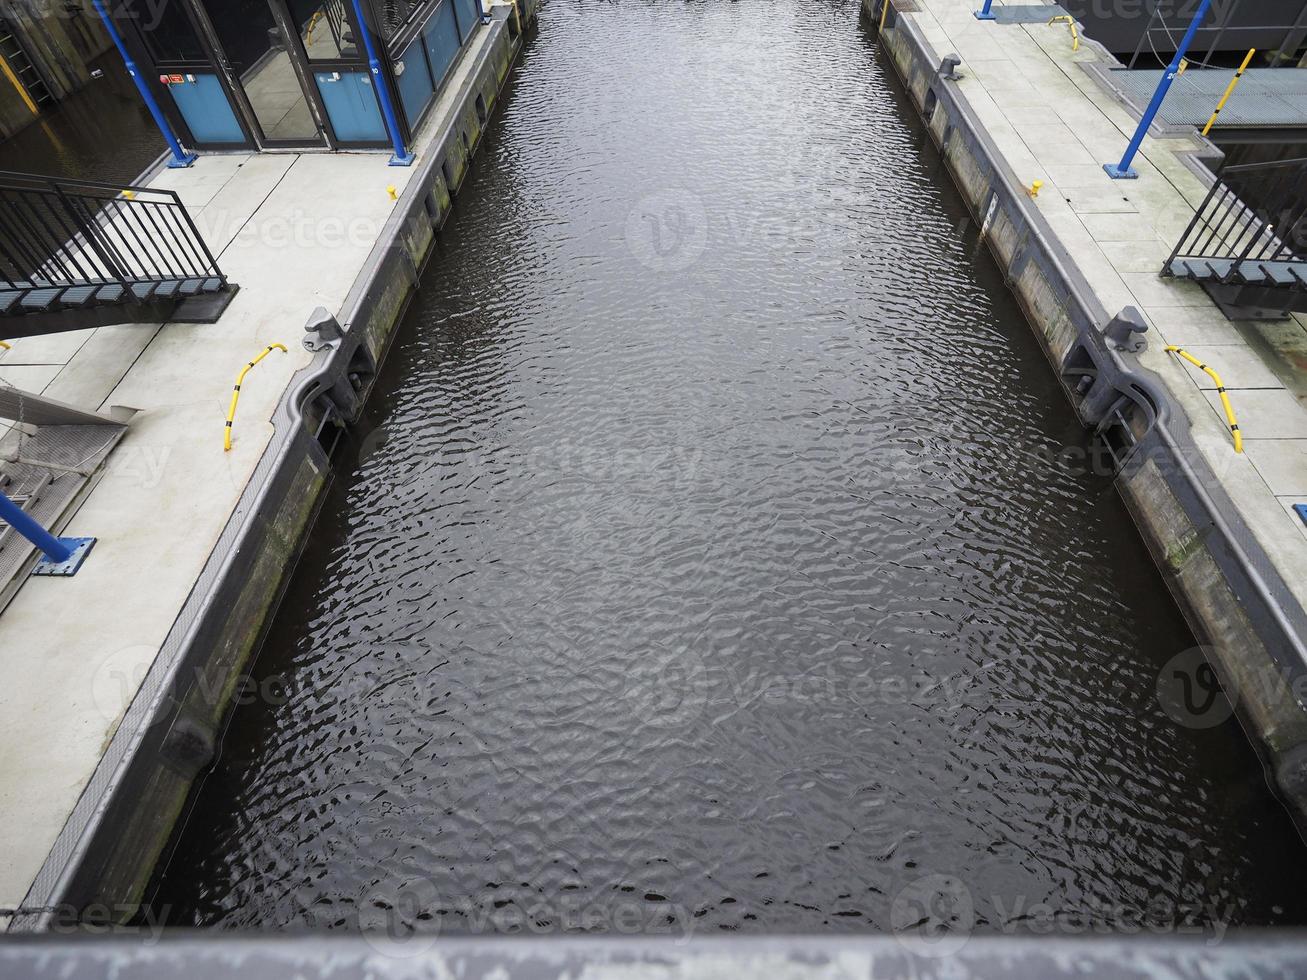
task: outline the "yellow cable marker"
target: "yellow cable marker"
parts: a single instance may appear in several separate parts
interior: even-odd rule
[[[1069,26],[1073,41],[1072,50],[1074,52],[1078,51],[1079,43],[1078,29],[1074,20],[1070,15],[1061,15],[1052,17],[1048,22],[1049,25],[1059,22],[1066,22]]]
[[[1207,136],[1221,111],[1230,97],[1255,53],[1256,48],[1249,50],[1223,94],[1211,116],[1207,121],[1201,132],[1202,136]]]
[[[1226,389],[1218,373],[1206,364],[1199,361],[1181,347],[1177,346],[1166,346],[1163,351],[1175,353],[1204,371],[1216,383],[1216,390],[1220,397],[1229,428],[1231,432],[1236,453],[1242,453],[1242,438],[1232,406],[1226,393]]]
[[[224,440],[224,452],[230,451],[232,442],[231,436],[234,419],[242,383],[247,373],[265,357],[275,349],[279,349],[283,352],[288,352],[286,347],[279,343],[274,343],[265,348],[260,354],[242,368],[236,380],[225,425]]]

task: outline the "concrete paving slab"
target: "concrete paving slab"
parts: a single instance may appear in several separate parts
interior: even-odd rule
[[[1150,221],[1140,214],[1134,213],[1121,214],[1116,213],[1086,214],[1081,216],[1081,221],[1098,242],[1152,242],[1157,240],[1158,236]]]
[[[1227,389],[1284,389],[1276,375],[1256,352],[1243,345],[1208,346],[1204,345],[1185,346],[1186,351],[1202,362],[1206,363],[1217,372]],[[1183,365],[1198,388],[1215,390],[1216,385],[1209,375],[1195,366],[1181,359]]]
[[[1123,273],[1122,277],[1142,305],[1147,308],[1164,307],[1192,307],[1211,309],[1212,303],[1204,289],[1197,284],[1189,281],[1162,277],[1155,272],[1139,273]]]
[[[0,363],[0,383],[8,385],[33,394],[41,394],[63,366],[46,364],[30,365],[9,365]]]
[[[1262,439],[1246,439],[1244,445],[1245,452],[1275,495],[1296,495],[1300,498],[1297,502],[1307,503],[1307,440],[1284,439],[1280,440]]]
[[[1237,398],[1231,395],[1231,401],[1241,431],[1246,439],[1307,439],[1307,415],[1297,398],[1283,388],[1270,389],[1244,389],[1239,391]],[[1217,392],[1212,389],[1202,392],[1224,425],[1225,418]]]
[[[1190,307],[1155,307],[1143,311],[1145,318],[1152,326],[1160,339],[1166,344],[1208,346],[1241,345],[1245,342],[1235,324],[1214,308]]]
[[[1160,240],[1151,241],[1117,242],[1102,242],[1098,243],[1100,249],[1119,273],[1135,272],[1157,274],[1172,248]]]
[[[0,365],[65,364],[89,338],[94,330],[80,330],[41,336],[23,337],[9,341],[13,347],[9,350],[0,349]]]
[[[1075,211],[1083,214],[1138,213],[1138,206],[1118,188],[1106,187],[1100,184],[1072,186],[1057,184],[1058,191]]]

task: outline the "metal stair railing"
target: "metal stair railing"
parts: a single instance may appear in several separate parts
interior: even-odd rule
[[[1181,265],[1194,277],[1225,283],[1262,281],[1268,285],[1307,288],[1300,266],[1307,265],[1307,158],[1226,167],[1219,175],[1163,267],[1163,275],[1179,275]],[[1195,274],[1195,270],[1204,268],[1207,274]]]
[[[206,293],[227,287],[227,281],[180,198],[174,191],[4,172],[0,172],[0,293],[6,294],[6,308],[21,311],[25,300],[37,292],[54,299],[78,287],[119,286],[119,291],[79,290],[78,305],[93,305],[97,300],[121,302],[148,298],[159,284],[181,282],[201,283]]]

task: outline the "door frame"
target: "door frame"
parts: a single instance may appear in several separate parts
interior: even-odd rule
[[[232,68],[220,39],[201,0],[183,0],[183,5],[197,29],[211,62],[211,67],[225,82],[225,88],[233,97],[233,108],[247,133],[252,134],[255,149],[294,149],[307,151],[337,149],[335,137],[315,86],[304,76],[304,64],[307,59],[300,44],[298,33],[287,29],[290,22],[289,13],[283,10],[285,0],[265,0],[277,29],[281,32],[298,83],[308,103],[311,115],[318,129],[318,138],[311,142],[297,139],[272,139],[266,136],[241,82]]]
[[[202,150],[257,150],[258,145],[255,135],[246,124],[245,114],[239,108],[236,92],[231,88],[226,73],[220,70],[209,42],[191,16],[188,3],[181,4],[204,55],[204,59],[158,59],[149,45],[136,18],[125,18],[113,14],[127,45],[138,62],[151,66],[144,80],[187,147]],[[202,74],[216,77],[237,123],[246,139],[243,143],[218,143],[197,139],[166,86],[159,83],[158,76],[164,74]]]

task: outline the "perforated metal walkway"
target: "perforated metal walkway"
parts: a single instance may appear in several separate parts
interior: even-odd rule
[[[1248,69],[1219,117],[1217,127],[1278,126],[1307,128],[1307,70],[1292,68]],[[1233,69],[1203,69],[1191,67],[1176,79],[1159,113],[1159,121],[1169,126],[1204,125],[1234,74]],[[1111,71],[1105,75],[1137,107],[1146,106],[1163,74],[1160,68]]]

